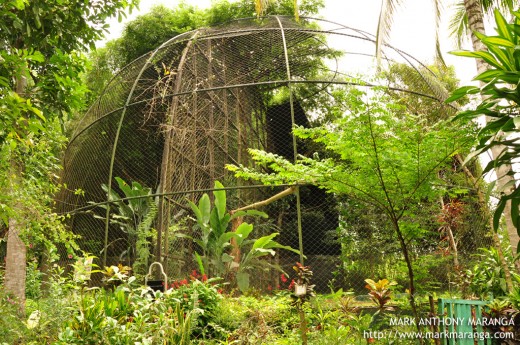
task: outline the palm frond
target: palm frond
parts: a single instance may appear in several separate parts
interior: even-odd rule
[[[496,9],[503,13],[509,13],[513,10],[520,5],[520,2],[516,0],[480,0],[482,8],[484,14],[489,15],[493,15],[493,11]]]
[[[379,64],[381,57],[381,47],[389,41],[390,33],[395,11],[400,4],[401,6],[402,0],[383,0],[381,7],[376,34],[376,58],[379,66]]]
[[[439,32],[440,28],[441,16],[442,16],[443,8],[441,0],[432,0],[435,12],[435,50],[436,60],[445,66],[446,64],[443,58],[440,46]]]
[[[457,48],[461,49],[463,42],[469,38],[468,20],[466,11],[464,3],[464,0],[461,0],[457,3],[452,5],[453,9],[454,9],[453,14],[450,19],[448,28],[450,37],[454,39]]]
[[[294,0],[294,13],[295,19],[298,23],[299,19],[299,11],[298,0]]]
[[[263,16],[268,7],[270,0],[254,0],[255,6],[255,11],[257,15],[257,17],[259,17]]]

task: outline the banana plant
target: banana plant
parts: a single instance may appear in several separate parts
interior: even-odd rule
[[[200,253],[195,254],[196,260],[202,265],[201,270],[215,277],[222,277],[232,271],[236,273],[236,283],[243,292],[249,288],[249,279],[251,272],[257,269],[267,269],[274,268],[280,270],[282,268],[260,259],[269,255],[274,256],[276,248],[289,250],[298,253],[298,251],[288,246],[284,246],[273,240],[279,233],[275,233],[255,239],[248,239],[254,228],[253,224],[242,222],[234,231],[230,230],[232,221],[238,217],[251,216],[265,218],[269,217],[264,212],[253,210],[239,211],[231,213],[227,211],[227,199],[224,187],[220,182],[216,180],[215,185],[213,206],[207,193],[200,198],[198,204],[188,201],[195,216],[196,228],[200,230],[200,236],[179,235],[192,240],[200,247]],[[235,255],[232,250],[232,241],[239,252],[246,253],[236,260]]]
[[[127,244],[126,249],[120,253],[120,261],[126,258],[128,264],[133,264],[134,273],[141,274],[145,274],[148,266],[148,260],[150,255],[149,242],[149,238],[153,236],[153,223],[158,211],[156,201],[151,197],[152,193],[151,188],[142,185],[135,181],[128,183],[119,177],[114,177],[117,183],[124,196],[119,195],[114,189],[109,190],[104,183],[101,188],[108,194],[110,194],[110,200],[113,200],[110,215],[110,223],[118,227],[123,233],[127,234],[127,238],[119,238],[112,242],[124,240]],[[95,214],[94,217],[104,220],[106,218]],[[99,205],[100,208],[106,209],[107,205]]]
[[[266,271],[273,269],[283,272],[282,268],[278,265],[273,264],[266,260],[261,259],[268,256],[274,256],[276,253],[274,249],[284,249],[299,254],[299,251],[289,246],[282,245],[274,240],[275,237],[279,235],[279,233],[273,233],[269,235],[261,237],[257,239],[247,240],[248,234],[237,239],[237,244],[244,249],[245,254],[241,259],[236,275],[237,285],[241,291],[245,291],[249,288],[250,280],[250,275],[256,270],[262,270]]]

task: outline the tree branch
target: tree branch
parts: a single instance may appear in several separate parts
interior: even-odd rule
[[[230,211],[230,215],[239,211],[243,211],[260,208],[268,205],[276,201],[294,193],[297,187],[298,186],[293,186],[289,188],[288,188],[281,192],[269,198],[249,205],[233,210]]]

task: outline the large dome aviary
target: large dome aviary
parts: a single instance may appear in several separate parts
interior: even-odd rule
[[[297,154],[308,154],[308,148],[292,139],[291,129],[294,125],[311,126],[326,120],[336,100],[332,95],[337,88],[348,87],[372,88],[382,86],[395,93],[415,94],[420,101],[434,103],[442,112],[453,112],[443,102],[447,95],[434,74],[410,55],[388,46],[383,49],[381,69],[398,64],[405,66],[407,77],[421,86],[414,91],[396,81],[390,83],[387,79],[361,76],[375,74],[375,38],[367,33],[324,20],[303,18],[297,23],[293,18],[274,16],[261,19],[245,19],[210,28],[203,28],[176,36],[123,68],[111,81],[75,129],[64,158],[63,189],[57,197],[59,212],[70,215],[67,225],[82,238],[77,241],[82,249],[99,257],[101,264],[113,264],[121,260],[133,265],[141,250],[148,250],[155,260],[163,262],[172,277],[193,268],[194,244],[181,235],[192,230],[187,200],[197,201],[204,192],[210,192],[217,179],[227,188],[229,209],[237,208],[270,197],[287,186],[257,186],[238,180],[225,168],[225,164],[250,164],[248,148],[258,148],[290,158]],[[305,255],[314,267],[326,267],[315,275],[326,284],[340,252],[339,245],[334,242],[334,231],[339,223],[334,197],[311,187],[301,188],[299,203],[293,195],[264,210],[270,215],[268,223],[257,227],[261,232],[280,231],[280,241],[295,248],[299,247],[299,226]],[[282,265],[297,260],[292,253],[275,259]],[[139,233],[145,225],[148,232],[144,236],[150,244],[142,245]],[[127,211],[136,219],[124,216]]]

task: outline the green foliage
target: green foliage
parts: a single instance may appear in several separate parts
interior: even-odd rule
[[[175,297],[157,292],[153,299],[146,289],[133,286],[131,277],[127,281],[120,285],[114,291],[106,290],[94,290],[87,293],[82,293],[77,299],[77,310],[71,319],[66,323],[58,336],[59,340],[56,344],[84,344],[93,343],[116,344],[134,344],[138,342],[150,344],[161,344],[165,342],[170,342],[174,344],[189,344],[191,333],[191,326],[198,311],[183,311]]]
[[[386,279],[382,279],[376,282],[371,279],[365,279],[366,284],[367,283],[366,287],[369,291],[369,295],[371,299],[378,308],[378,309],[382,311],[387,310],[392,310],[387,304],[391,299],[392,291],[391,287],[398,284],[395,282],[391,282]]]
[[[348,105],[349,111],[328,126],[307,129],[297,128],[294,132],[297,137],[322,144],[333,158],[326,159],[299,157],[296,165],[275,155],[257,150],[250,150],[253,159],[263,167],[268,167],[274,172],[268,175],[246,167],[228,166],[238,177],[261,180],[266,184],[279,183],[308,183],[317,185],[331,192],[352,197],[362,202],[373,205],[387,215],[401,219],[407,217],[420,206],[419,200],[426,198],[436,198],[438,190],[432,188],[432,184],[439,182],[435,174],[451,156],[467,145],[463,131],[443,122],[432,125],[427,124],[421,115],[409,115],[404,108],[394,104],[387,98],[377,93],[373,96],[368,96],[363,91],[351,90]]]
[[[253,230],[253,225],[245,222],[239,222],[235,229],[228,230],[231,226],[233,220],[240,220],[239,217],[252,216],[268,217],[265,213],[255,210],[237,211],[230,214],[227,210],[226,192],[220,182],[216,181],[215,185],[213,206],[208,195],[204,194],[200,199],[197,205],[189,200],[189,204],[195,216],[196,224],[195,229],[200,231],[200,237],[177,234],[180,236],[190,238],[199,246],[201,253],[195,253],[195,259],[201,266],[201,271],[206,272],[213,277],[225,277],[231,272],[235,272],[236,282],[241,291],[246,291],[249,287],[249,276],[255,269],[262,269],[266,270],[272,268],[282,271],[280,267],[262,259],[269,255],[274,257],[276,249],[283,249],[299,253],[288,246],[284,246],[273,240],[279,233],[274,233],[255,239],[248,238]],[[239,261],[236,255],[240,255]]]
[[[114,15],[122,15],[127,7],[133,7],[135,0],[111,0],[102,2],[59,0],[8,0],[0,2],[0,149],[2,156],[0,160],[0,186],[1,202],[0,213],[3,221],[16,218],[19,229],[13,226],[10,238],[16,242],[19,231],[26,242],[45,246],[51,252],[55,252],[53,245],[57,242],[65,243],[69,247],[73,246],[72,237],[60,223],[60,218],[52,212],[52,203],[50,195],[56,193],[56,170],[64,141],[60,134],[64,119],[81,109],[84,105],[86,88],[82,86],[80,75],[84,69],[84,58],[81,53],[101,38],[106,27],[103,21]],[[17,272],[16,267],[23,268],[26,264],[25,253],[18,255],[8,252],[7,256],[13,259],[7,269],[13,273],[12,277],[23,274],[23,269]],[[13,293],[23,297],[23,289],[16,289]]]
[[[161,5],[152,7],[149,13],[142,15],[125,25],[121,38],[114,41],[114,47],[107,47],[118,54],[110,58],[114,60],[120,68],[137,58],[160,46],[163,43],[181,33],[186,32],[205,25],[204,20],[204,12],[196,7],[185,3],[182,3],[171,9]]]
[[[102,4],[89,2],[72,3],[68,1],[54,0],[37,0],[33,1],[4,1],[0,6],[0,28],[1,35],[0,64],[0,94],[11,95],[19,81],[24,78],[27,84],[21,97],[29,99],[31,103],[36,105],[42,115],[46,118],[63,117],[82,107],[86,90],[82,85],[80,77],[83,70],[84,60],[79,52],[93,47],[95,42],[101,38],[108,27],[104,21],[113,15],[122,16],[126,7],[132,8],[136,2],[115,0],[106,1]],[[17,118],[4,128],[13,128]],[[2,97],[0,104],[4,105],[4,97]],[[18,111],[13,107],[12,112]]]
[[[501,323],[488,325],[483,328],[490,333],[508,333],[514,336],[513,342],[520,340],[518,331],[519,311],[520,310],[513,308],[509,299],[494,298],[489,304],[487,304],[482,313],[487,319],[496,320],[503,320]]]
[[[242,296],[237,298],[227,297],[221,301],[216,312],[213,321],[213,327],[220,330],[226,339],[234,339],[239,343],[270,344],[283,344],[285,339],[285,344],[293,344],[298,342],[298,336],[297,332],[293,332],[298,326],[299,321],[297,316],[290,305],[290,301],[287,296],[261,297]]]
[[[378,89],[369,95],[359,90],[345,90],[342,115],[328,125],[314,128],[297,128],[293,131],[297,137],[321,145],[324,149],[310,158],[301,156],[293,163],[279,156],[257,150],[249,150],[257,165],[255,169],[243,166],[228,166],[238,177],[259,180],[266,184],[291,183],[316,185],[336,195],[354,200],[361,205],[367,205],[385,216],[380,218],[399,240],[400,248],[407,264],[411,290],[414,290],[411,272],[414,255],[414,245],[429,235],[428,229],[422,226],[421,216],[434,217],[423,212],[425,202],[436,202],[444,193],[438,172],[446,168],[452,156],[461,150],[466,150],[470,141],[464,128],[442,121],[432,124],[427,122],[425,116],[407,114],[403,107],[394,103]],[[267,168],[273,173],[265,173],[263,168]]]
[[[467,272],[466,275],[469,280],[469,288],[476,296],[490,296],[497,297],[507,295],[508,291],[506,283],[505,273],[501,264],[497,249],[493,248],[480,248],[480,253],[476,255],[478,260],[474,267]],[[515,272],[514,265],[510,256],[506,254],[505,259],[509,267],[510,273],[515,284],[520,284],[520,275]],[[509,254],[510,250],[504,252]]]
[[[29,299],[33,299],[35,300],[41,298],[41,288],[42,272],[38,268],[37,263],[35,260],[28,263],[27,267],[26,284],[26,297]]]
[[[174,8],[168,8],[164,6],[154,6],[149,13],[137,17],[126,25],[120,38],[108,42],[106,46],[90,54],[90,67],[86,74],[85,79],[91,94],[88,101],[92,102],[100,93],[111,78],[116,73],[127,64],[158,47],[163,43],[182,33],[200,28],[218,25],[234,19],[255,17],[255,4],[249,0],[237,1],[219,0],[213,2],[210,8],[202,9],[186,3],[182,3]],[[294,0],[271,1],[265,9],[265,15],[294,15]],[[304,0],[299,2],[298,7],[300,15],[305,16],[316,14],[323,5],[323,0]]]
[[[512,307],[516,309],[518,311],[520,311],[520,285],[516,285],[507,297],[507,299],[510,303]]]
[[[103,184],[102,187],[105,192],[109,193],[109,197],[115,206],[115,212],[113,211],[114,207],[110,206],[110,223],[119,227],[124,233],[128,235],[128,239],[118,239],[125,240],[127,244],[127,249],[120,254],[120,260],[127,259],[127,263],[132,266],[136,275],[144,276],[148,269],[148,262],[150,255],[150,240],[155,233],[152,226],[158,211],[156,203],[152,196],[151,188],[145,187],[135,181],[129,184],[119,177],[115,177],[119,188],[122,192],[124,196],[121,196],[113,189],[109,191],[107,186]],[[94,217],[100,219],[106,218],[95,213]],[[107,205],[99,205],[100,208],[107,209]]]
[[[185,312],[193,312],[198,310],[202,311],[192,326],[192,332],[199,335],[203,334],[206,336],[211,335],[212,330],[207,327],[210,322],[216,317],[218,306],[223,297],[219,292],[221,290],[217,279],[205,279],[203,275],[200,280],[192,276],[191,281],[183,280],[172,283],[173,290],[168,290],[169,294],[180,302],[181,309]]]
[[[458,86],[458,80],[456,76],[454,67],[435,65],[418,67],[420,75],[415,68],[405,64],[391,64],[388,69],[382,72],[382,77],[388,82],[391,87],[386,91],[397,102],[405,106],[408,111],[414,114],[424,114],[430,123],[434,123],[441,119],[447,119],[455,113],[456,108],[449,105],[444,104],[437,99],[418,96],[421,95],[433,94],[440,99],[446,99],[451,91],[455,90]],[[406,90],[410,92],[397,91],[399,90]]]
[[[514,22],[508,23],[500,12],[494,11],[497,32],[496,36],[476,35],[486,47],[488,51],[459,51],[453,52],[453,55],[482,59],[490,65],[489,69],[473,78],[484,83],[482,87],[470,86],[461,87],[453,92],[447,102],[455,101],[467,96],[482,94],[482,99],[475,109],[470,109],[459,113],[456,117],[469,121],[479,116],[484,115],[491,119],[479,132],[479,142],[467,161],[495,146],[503,145],[504,149],[498,156],[491,160],[483,170],[483,174],[502,166],[511,164],[520,154],[520,147],[515,137],[519,127],[517,109],[520,100],[518,96],[517,87],[520,81],[520,61],[517,48],[520,42],[520,33],[518,29],[520,22],[520,12],[511,12],[514,18]],[[513,223],[517,229],[520,229],[519,219],[520,189],[516,188],[516,177],[512,175],[513,181],[504,185],[501,191],[501,197],[496,209],[493,222],[495,231],[498,227],[499,221],[507,201],[511,199],[511,215]],[[513,189],[512,193],[506,192]]]
[[[67,230],[62,223],[63,217],[56,214],[53,209],[54,201],[52,196],[63,186],[57,184],[60,163],[59,156],[64,147],[65,139],[60,130],[59,122],[55,119],[40,123],[34,128],[34,132],[25,132],[25,138],[18,135],[6,134],[6,139],[0,147],[0,170],[3,172],[0,176],[0,217],[3,223],[7,224],[9,217],[24,221],[25,226],[20,236],[30,249],[30,253],[34,253],[37,258],[42,252],[46,251],[52,255],[51,260],[56,259],[56,253],[55,244],[60,243],[64,244],[70,252],[77,248],[74,241],[76,237]],[[13,176],[12,165],[12,160],[23,160],[23,169],[18,172],[19,176]],[[15,207],[16,202],[21,209]]]
[[[70,286],[64,276],[62,268],[56,267],[54,271],[50,272],[50,277],[46,285],[48,296],[42,296],[39,292],[39,286],[30,285],[38,282],[33,280],[27,282],[27,289],[34,291],[29,294],[26,304],[26,312],[25,317],[20,317],[18,308],[18,304],[4,294],[2,287],[0,285],[0,313],[2,313],[2,318],[0,318],[0,341],[10,344],[47,344],[57,340],[57,336],[62,325],[70,319],[70,312],[68,308],[71,301],[69,297]],[[34,298],[30,298],[31,294]]]

